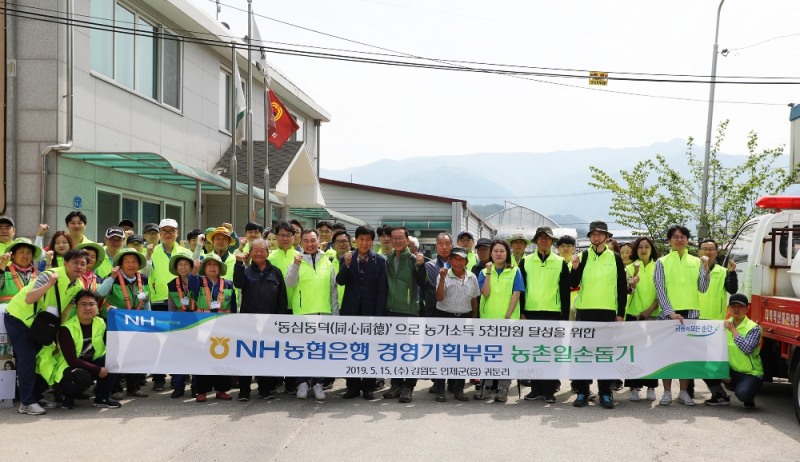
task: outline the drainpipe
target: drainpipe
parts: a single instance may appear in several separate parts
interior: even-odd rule
[[[73,19],[73,0],[68,0],[66,4],[67,8],[66,15],[68,20],[67,29],[67,51],[66,55],[67,83],[67,111],[66,118],[67,138],[66,142],[45,147],[41,155],[40,210],[39,223],[45,223],[45,211],[47,199],[47,163],[48,155],[55,151],[65,151],[73,148],[73,103],[74,99],[73,90],[73,72],[74,55],[73,36],[74,32]]]

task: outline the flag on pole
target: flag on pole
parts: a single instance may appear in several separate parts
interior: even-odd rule
[[[233,62],[233,76],[236,92],[236,97],[235,106],[236,110],[235,125],[235,143],[236,147],[241,148],[242,142],[245,138],[245,118],[246,106],[244,94],[241,84],[241,80],[238,68],[238,62]]]
[[[268,141],[279,150],[287,140],[300,128],[292,116],[285,107],[275,95],[273,91],[269,88],[269,98],[272,111],[274,118],[274,128],[270,126],[268,130]]]

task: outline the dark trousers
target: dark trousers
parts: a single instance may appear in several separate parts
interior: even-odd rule
[[[736,397],[744,403],[753,402],[756,394],[760,389],[764,379],[762,378],[732,370],[730,372],[731,383],[726,384],[727,388],[732,389]],[[705,381],[711,392],[724,392],[721,387],[722,381],[715,379],[706,379]]]
[[[612,310],[598,309],[576,309],[576,321],[611,322],[616,321],[616,312]],[[592,380],[574,380],[573,384],[580,394],[589,394]],[[598,388],[599,395],[610,395],[612,385],[615,380],[597,380]]]
[[[34,343],[28,337],[29,329],[22,321],[5,312],[4,321],[9,338],[16,357],[16,370],[19,387],[20,404],[29,405],[36,403],[43,398],[42,394],[47,387],[42,378],[37,376],[36,369],[36,356],[42,347]]]
[[[256,380],[258,387],[258,391],[259,395],[265,396],[277,387],[282,380],[282,377],[271,377],[257,376]],[[251,390],[252,376],[240,376],[238,379],[240,393],[248,395]]]
[[[634,389],[639,389],[643,387],[652,388],[658,388],[658,379],[628,379],[624,381],[624,386]],[[647,321],[638,319],[637,316],[629,315],[625,315],[625,322],[634,322]]]
[[[561,385],[561,381],[553,379],[554,380],[531,380],[531,391],[538,395],[554,395]],[[523,311],[522,313],[525,317],[526,320],[543,320],[558,321],[562,320],[562,315],[560,311]]]
[[[230,376],[212,375],[198,375],[196,378],[197,385],[196,385],[198,393],[208,393],[213,389],[218,392],[227,392],[230,388]]]
[[[391,386],[407,387],[413,390],[417,383],[418,379],[414,378],[391,378],[390,381]],[[418,316],[415,316],[405,313],[388,312],[387,316],[393,317],[418,318]]]
[[[116,374],[109,374],[102,378],[82,368],[68,368],[63,373],[62,379],[59,383],[63,394],[68,397],[75,398],[86,391],[95,379],[97,382],[95,388],[95,399],[99,401],[108,398],[117,379]],[[105,356],[89,362],[104,368],[105,362]]]
[[[376,378],[354,378],[346,378],[346,385],[348,389],[354,390],[358,390],[364,392],[368,391],[372,391],[375,389],[377,380]]]

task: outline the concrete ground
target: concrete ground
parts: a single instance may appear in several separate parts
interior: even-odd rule
[[[582,409],[572,407],[573,396],[565,380],[554,404],[517,399],[516,386],[505,404],[488,401],[457,402],[449,394],[447,403],[437,403],[427,390],[431,382],[420,380],[410,405],[387,400],[341,399],[345,382],[339,379],[324,402],[278,394],[274,400],[218,401],[211,395],[207,403],[196,403],[192,398],[170,399],[170,390],[150,393],[150,398],[125,399],[121,409],[99,409],[91,407],[91,401],[78,401],[75,410],[55,409],[40,417],[17,414],[17,408],[0,410],[0,430],[3,459],[8,461],[93,460],[179,461],[310,460],[470,460],[489,458],[500,460],[626,460],[680,461],[691,460],[800,461],[800,430],[791,401],[791,386],[787,383],[765,384],[757,400],[757,409],[746,409],[733,397],[731,407],[709,407],[701,404],[710,395],[702,382],[698,381],[696,406],[690,407],[674,402],[670,407],[647,401],[627,402],[627,388],[616,394],[617,407],[606,411],[593,403]]]

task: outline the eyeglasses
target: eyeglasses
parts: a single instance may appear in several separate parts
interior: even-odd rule
[[[295,236],[292,234],[279,233],[276,235],[280,238],[292,238]]]
[[[335,244],[349,244],[349,241],[346,239],[337,239],[335,242]]]
[[[676,240],[684,240],[688,239],[687,236],[681,235],[674,235],[669,239]]]
[[[178,230],[174,229],[160,229],[159,232],[165,234],[176,234]]]
[[[95,302],[81,302],[76,304],[80,308],[94,308],[98,307],[98,304]]]

